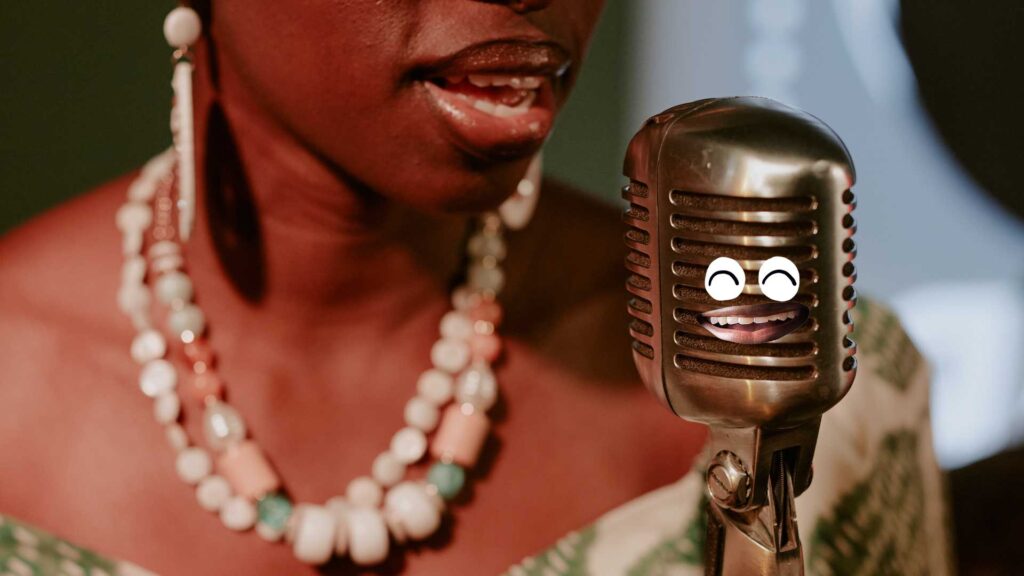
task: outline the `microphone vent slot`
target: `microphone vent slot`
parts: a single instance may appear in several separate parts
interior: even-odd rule
[[[658,322],[652,302],[658,298],[652,279],[652,267],[656,266],[657,246],[651,246],[651,210],[654,206],[648,187],[639,181],[631,180],[629,184],[622,188],[622,197],[630,203],[623,215],[623,219],[627,226],[624,239],[628,249],[625,259],[626,268],[630,272],[627,278],[627,289],[630,294],[627,307],[627,311],[631,317],[629,332],[633,341],[633,349],[639,354],[650,359],[656,358],[653,346],[656,331],[654,322]]]
[[[675,353],[673,357],[677,369],[698,374],[738,379],[784,381],[814,380],[819,373],[816,364],[820,352],[813,338],[819,327],[814,313],[820,299],[812,289],[818,279],[818,198],[807,194],[775,198],[734,196],[692,192],[676,189],[669,193],[670,202],[659,204],[660,209],[670,211],[668,222],[672,229],[671,247],[673,252],[671,293],[677,303],[673,315],[677,328],[674,332]],[[740,344],[714,338],[701,324],[700,314],[720,307],[764,304],[774,302],[757,290],[757,271],[761,263],[775,256],[785,256],[800,268],[803,288],[791,301],[807,306],[811,314],[806,323],[779,342],[759,344]],[[726,303],[714,300],[702,286],[707,267],[714,259],[724,256],[738,261],[745,270],[748,290]],[[669,290],[662,279],[663,289]]]

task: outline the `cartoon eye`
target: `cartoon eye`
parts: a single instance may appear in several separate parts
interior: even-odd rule
[[[800,276],[797,268],[793,262],[784,257],[777,256],[768,259],[762,265],[759,271],[759,282],[762,293],[770,299],[781,302],[789,301],[797,294]]]
[[[717,301],[724,301],[736,298],[742,291],[745,281],[745,275],[743,269],[737,261],[727,257],[719,257],[710,264],[705,275],[705,287],[708,294]]]

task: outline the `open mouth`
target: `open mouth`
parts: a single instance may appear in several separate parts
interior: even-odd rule
[[[562,51],[548,45],[513,42],[483,45],[465,50],[441,65],[434,66],[420,76],[420,82],[436,110],[461,144],[474,154],[507,158],[531,154],[540,148],[550,131],[554,120],[556,104],[556,90],[568,66],[568,60]]]
[[[801,304],[789,302],[785,303],[771,303],[741,306],[734,306],[707,311],[697,317],[700,325],[721,340],[742,344],[760,344],[776,340],[796,330],[806,322],[809,316],[809,309]]]

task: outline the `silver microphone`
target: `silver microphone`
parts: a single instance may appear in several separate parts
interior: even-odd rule
[[[803,574],[803,563],[792,500],[811,484],[811,464],[822,414],[842,399],[853,383],[856,365],[850,310],[856,302],[854,256],[854,167],[845,145],[829,127],[813,116],[764,98],[726,98],[703,100],[674,107],[648,119],[629,144],[623,171],[630,181],[622,192],[629,205],[625,213],[630,324],[634,360],[643,381],[662,403],[680,417],[709,425],[711,455],[706,478],[710,501],[706,561],[708,575]]]

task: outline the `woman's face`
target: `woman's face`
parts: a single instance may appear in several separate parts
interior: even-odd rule
[[[575,78],[604,0],[564,0],[519,2],[528,8],[514,10],[501,1],[447,0],[305,0],[296,3],[277,0],[213,0],[209,23],[222,77],[228,67],[241,90],[302,143],[350,179],[380,195],[425,209],[478,210],[495,206],[513,190],[533,154],[539,150]]]

